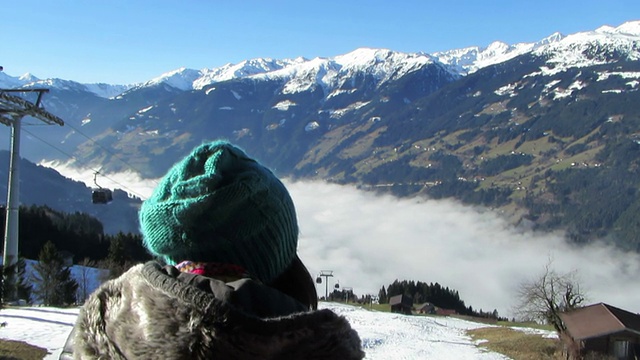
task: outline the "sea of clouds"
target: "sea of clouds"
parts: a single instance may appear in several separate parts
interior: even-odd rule
[[[288,181],[284,179],[296,206],[300,230],[299,255],[314,277],[323,270],[333,270],[334,277],[329,279],[329,292],[337,281],[341,287],[351,287],[356,295],[371,294],[377,295],[382,286],[386,287],[396,279],[438,283],[442,286],[457,290],[462,300],[477,310],[492,311],[496,308],[501,316],[511,316],[513,308],[517,303],[516,294],[519,283],[539,277],[549,262],[554,270],[560,273],[576,272],[589,303],[603,302],[634,312],[640,312],[640,254],[622,251],[602,243],[579,246],[569,244],[561,233],[541,233],[517,227],[496,212],[485,208],[467,206],[455,201],[419,198],[403,199],[360,190],[352,186],[335,185],[320,181]],[[121,188],[142,198],[148,197],[159,180],[144,180],[135,173],[105,174],[101,179],[101,186]],[[58,164],[55,168],[65,176],[92,184],[94,174],[89,171],[81,172]],[[318,294],[325,295],[325,284],[318,284]]]

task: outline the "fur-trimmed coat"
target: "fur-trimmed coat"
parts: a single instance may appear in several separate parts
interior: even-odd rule
[[[81,310],[68,345],[60,358],[68,357],[72,350],[74,359],[270,359],[360,359],[364,357],[359,337],[346,320],[329,310],[307,311],[304,306],[293,299],[256,281],[244,279],[229,283],[198,275],[181,273],[173,267],[162,267],[153,261],[132,268],[120,277],[104,284],[92,294]]]

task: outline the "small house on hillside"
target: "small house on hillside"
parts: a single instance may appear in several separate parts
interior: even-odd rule
[[[416,307],[416,312],[420,314],[435,314],[436,312],[436,307],[432,304],[428,302],[426,302]]]
[[[412,313],[413,300],[410,296],[401,294],[403,295],[399,295],[393,296],[389,299],[389,304],[391,307],[391,312],[404,314],[409,315],[413,314]]]
[[[598,303],[568,312],[560,315],[567,329],[568,335],[579,348],[582,355],[592,352],[611,355],[620,360],[637,359],[640,354],[640,315],[636,314],[602,303]]]

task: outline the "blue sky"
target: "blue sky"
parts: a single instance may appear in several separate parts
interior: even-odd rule
[[[557,31],[566,34],[595,29],[603,25],[617,26],[627,21],[640,19],[640,0],[548,0],[526,1],[503,0],[483,1],[479,0],[439,1],[424,0],[398,1],[299,0],[295,1],[133,0],[85,1],[9,0],[2,3],[0,26],[0,62],[6,74],[16,77],[29,72],[41,78],[61,78],[87,83],[101,82],[115,84],[126,84],[145,81],[164,73],[184,66],[193,69],[212,68],[253,58],[333,57],[363,47],[385,48],[403,52],[433,52],[472,46],[486,46],[496,40],[512,43],[537,41]]]

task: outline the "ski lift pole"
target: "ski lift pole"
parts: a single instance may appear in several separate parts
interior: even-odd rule
[[[7,200],[4,245],[3,265],[5,269],[18,263],[19,208],[20,204],[19,197],[19,178],[20,158],[19,154],[20,144],[21,119],[27,115],[49,124],[65,125],[63,120],[40,107],[42,96],[50,89],[34,88],[27,89],[0,89],[0,123],[12,127],[9,179],[7,187]],[[17,296],[17,290],[15,286],[15,276],[17,272],[14,270],[6,274],[5,283],[10,285],[5,287],[6,301],[14,301]],[[9,93],[37,93],[37,100],[33,103]]]
[[[333,277],[333,271],[331,270],[321,270],[319,277],[325,277],[325,301],[328,301],[328,277]]]
[[[20,163],[19,159],[21,119],[20,115],[13,118],[12,129],[9,180],[7,194],[7,204],[5,216],[5,229],[3,266],[5,270],[16,264],[18,260],[19,212],[19,181]],[[6,283],[5,290],[7,300],[12,301],[16,299],[15,277],[17,268],[7,273]]]

